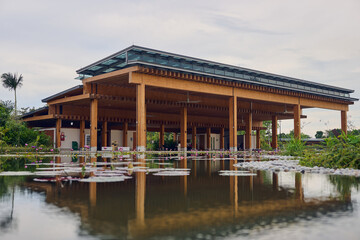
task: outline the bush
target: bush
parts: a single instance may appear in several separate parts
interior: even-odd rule
[[[343,133],[337,137],[330,137],[325,139],[326,146],[321,150],[316,149],[305,151],[304,158],[300,160],[300,164],[304,166],[309,166],[311,167],[316,166],[320,166],[330,168],[349,168],[360,169],[360,136],[356,135],[346,134]]]
[[[292,138],[291,139],[291,140],[283,145],[283,149],[284,148],[282,152],[283,155],[298,156],[303,156],[305,148],[305,142],[300,139]]]

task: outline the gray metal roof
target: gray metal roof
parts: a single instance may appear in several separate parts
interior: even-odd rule
[[[48,106],[43,106],[45,107],[41,107],[32,111],[29,112],[22,115],[21,118],[23,118],[34,114],[38,112],[40,112],[44,110],[47,110],[48,108]]]
[[[127,67],[135,65],[145,66],[155,68],[167,69],[175,71],[189,73],[223,79],[230,81],[238,81],[251,84],[312,94],[350,101],[356,101],[359,99],[351,98],[350,95],[354,90],[337,87],[285,76],[244,68],[186,56],[133,45],[123,50],[111,55],[92,64],[77,70],[80,79],[98,75],[118,70]]]
[[[46,98],[42,99],[42,102],[47,102],[60,96],[75,90],[78,89],[82,89],[83,87],[83,85],[78,85],[76,86],[63,91],[50,96]]]

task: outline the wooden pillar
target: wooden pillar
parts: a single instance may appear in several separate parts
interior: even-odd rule
[[[180,146],[181,144],[181,150],[186,151],[187,147],[187,107],[183,107],[181,110],[181,117],[180,122],[181,136]]]
[[[297,139],[301,139],[300,118],[301,111],[300,109],[300,105],[298,104],[296,105],[295,105],[293,109],[294,113],[294,138]]]
[[[192,129],[192,149],[196,149],[197,140],[196,137],[197,134],[197,130],[196,126],[193,126]]]
[[[85,120],[81,120],[80,123],[80,139],[79,144],[80,146],[78,147],[83,148],[84,148],[85,144]]]
[[[176,142],[177,142],[177,136],[175,135],[178,135],[174,132],[172,133],[173,135],[173,141]]]
[[[135,199],[136,205],[135,203],[136,219],[136,224],[139,226],[144,227],[145,225],[145,206],[146,186],[146,173],[144,172],[136,172],[135,175],[136,180],[135,183]]]
[[[98,116],[98,99],[91,99],[90,108],[90,147],[91,151],[97,151],[97,134]]]
[[[341,127],[342,133],[343,131],[346,135],[347,133],[347,111],[341,111]]]
[[[160,126],[160,133],[159,140],[159,144],[160,150],[164,145],[165,143],[164,138],[165,130],[165,126],[166,125],[162,124]]]
[[[224,132],[225,130],[223,126],[220,130],[220,149],[223,150],[224,150]]]
[[[209,126],[206,130],[207,145],[207,150],[211,150],[211,129]]]
[[[261,142],[260,133],[260,129],[256,130],[256,148],[259,149],[261,148]]]
[[[247,114],[246,119],[246,126],[245,143],[245,149],[252,149],[252,140],[251,142],[252,136],[251,138],[252,134],[252,114],[251,112]]]
[[[137,85],[136,86],[136,136],[136,141],[137,151],[146,151],[146,118],[145,97],[145,84],[139,84]]]
[[[107,142],[108,134],[108,126],[107,121],[105,121],[103,122],[102,131],[102,145],[103,147],[107,147],[108,146]]]
[[[60,148],[61,146],[61,137],[60,139],[61,131],[61,119],[57,118],[59,119],[56,119],[56,148]]]
[[[277,149],[278,147],[277,130],[277,126],[278,118],[275,114],[273,117],[272,115],[272,143],[271,145],[273,149]]]
[[[231,97],[230,96],[229,103],[229,143],[230,151],[237,151],[237,97],[235,96]]]
[[[123,127],[123,147],[128,147],[128,123],[126,122],[124,122]]]

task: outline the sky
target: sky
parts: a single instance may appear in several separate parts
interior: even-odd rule
[[[287,0],[185,1],[167,1],[75,0],[70,1],[32,0],[0,0],[0,74],[7,72],[20,73],[24,76],[24,84],[18,91],[18,107],[43,107],[41,99],[81,83],[76,77],[76,70],[134,44],[165,51],[278,74],[355,90],[351,97],[360,98],[360,0],[309,0],[297,1]],[[340,128],[340,112],[331,110],[309,109],[302,112],[309,117],[302,121],[302,132],[314,136],[315,131]],[[353,126],[360,129],[360,104],[356,102],[350,108],[348,115],[349,120]],[[0,100],[14,100],[14,93],[0,86]],[[293,129],[293,120],[281,121],[281,131],[286,133]]]

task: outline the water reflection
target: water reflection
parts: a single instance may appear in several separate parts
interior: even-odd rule
[[[32,177],[0,177],[0,198],[2,206],[0,227],[7,230],[10,235],[23,230],[19,228],[15,230],[10,227],[15,218],[21,219],[23,213],[15,211],[17,206],[14,196],[31,202],[33,194],[43,194],[45,203],[61,209],[66,209],[72,214],[79,216],[79,227],[78,231],[99,238],[135,239],[164,238],[171,236],[175,238],[196,238],[236,236],[246,236],[261,229],[265,231],[280,226],[289,226],[303,220],[321,222],[321,218],[330,214],[354,213],[353,201],[359,201],[360,199],[352,199],[352,191],[357,191],[360,183],[359,178],[320,175],[315,182],[311,174],[266,172],[256,171],[256,176],[219,176],[218,170],[239,170],[233,165],[242,160],[235,157],[226,158],[201,157],[185,157],[169,160],[162,158],[145,159],[145,156],[132,156],[133,164],[140,167],[149,166],[162,169],[166,166],[158,163],[170,163],[176,168],[191,168],[191,176],[157,176],[145,171],[135,171],[131,173],[132,178],[122,182],[108,183],[64,182],[59,178],[54,182],[35,182]],[[79,157],[77,165],[81,167],[88,161],[93,169],[97,169],[96,162],[110,163],[101,165],[103,169],[111,169],[111,163],[125,160],[111,158],[103,159]],[[328,192],[320,192],[318,196],[307,195],[305,191],[320,183],[332,189]],[[25,169],[21,164],[34,160],[17,159],[18,163],[7,163],[2,169],[14,170]],[[71,158],[57,157],[53,159],[42,159],[42,162],[69,163],[75,160]],[[56,217],[56,212],[48,211],[49,218]],[[43,240],[51,237],[51,232],[45,232]],[[90,172],[90,177],[95,174]]]

